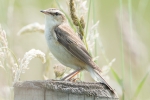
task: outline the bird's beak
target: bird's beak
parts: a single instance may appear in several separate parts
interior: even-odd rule
[[[45,10],[44,10],[39,11],[45,14],[47,14],[49,13]]]

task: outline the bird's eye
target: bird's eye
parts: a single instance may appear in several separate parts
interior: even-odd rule
[[[56,16],[60,15],[57,11],[55,14]]]

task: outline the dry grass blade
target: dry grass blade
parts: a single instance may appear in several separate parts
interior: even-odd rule
[[[8,44],[6,36],[6,33],[2,28],[0,24],[0,43],[1,43],[3,47],[8,47]]]
[[[70,5],[70,11],[71,17],[73,21],[74,25],[79,26],[79,20],[76,14],[75,15],[76,12],[73,0],[70,0],[69,7]]]
[[[71,17],[73,22],[76,27],[77,25],[78,32],[79,30],[79,35],[82,41],[84,35],[84,31],[85,23],[83,17],[81,17],[80,21],[76,14],[75,4],[73,0],[70,0],[69,4]]]
[[[14,79],[14,83],[18,81],[19,81],[19,80],[21,73],[24,73],[26,69],[30,69],[28,67],[29,62],[34,58],[40,58],[43,62],[44,64],[46,62],[45,58],[45,54],[39,50],[37,50],[33,49],[25,53],[24,57],[20,60],[19,58],[19,62],[18,60],[19,64],[17,67],[17,64],[15,68],[14,66],[14,71],[13,71],[15,74]]]
[[[44,28],[45,26],[38,23],[33,23],[31,24],[30,24],[26,26],[23,27],[18,33],[18,35],[21,35],[22,34],[35,32],[44,33]]]
[[[102,76],[107,75],[111,68],[113,63],[117,60],[114,58],[113,60],[109,62],[109,64],[102,67]]]
[[[4,69],[5,71],[5,68],[0,60],[0,68]]]
[[[15,62],[16,59],[14,58],[16,58],[12,51],[8,48],[8,43],[6,35],[6,33],[1,27],[0,25],[0,45],[1,43],[0,47],[1,45],[0,50],[0,58],[2,65],[6,65],[2,67],[6,67],[6,66],[10,68],[12,67],[10,66],[14,66]]]
[[[57,78],[61,78],[64,74],[66,70],[66,67],[60,64],[58,64],[53,67],[54,69],[55,77]]]

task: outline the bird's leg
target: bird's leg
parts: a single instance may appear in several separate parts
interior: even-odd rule
[[[62,80],[67,80],[65,79],[69,80],[78,74],[81,70],[82,69],[78,69],[74,71],[68,75],[61,79]]]
[[[71,81],[71,79],[77,75],[81,70],[78,71],[72,75],[70,76],[68,80]]]

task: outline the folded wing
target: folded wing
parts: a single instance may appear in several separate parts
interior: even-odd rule
[[[67,49],[73,56],[87,64],[95,69],[99,70],[100,71],[94,62],[93,62],[91,57],[87,51],[85,47],[85,46],[81,40],[74,32],[75,31],[72,31],[70,27],[66,25],[62,24],[63,25],[60,25],[54,29],[54,30],[56,34],[56,38],[57,36],[58,41],[62,46],[63,44],[63,47]]]

